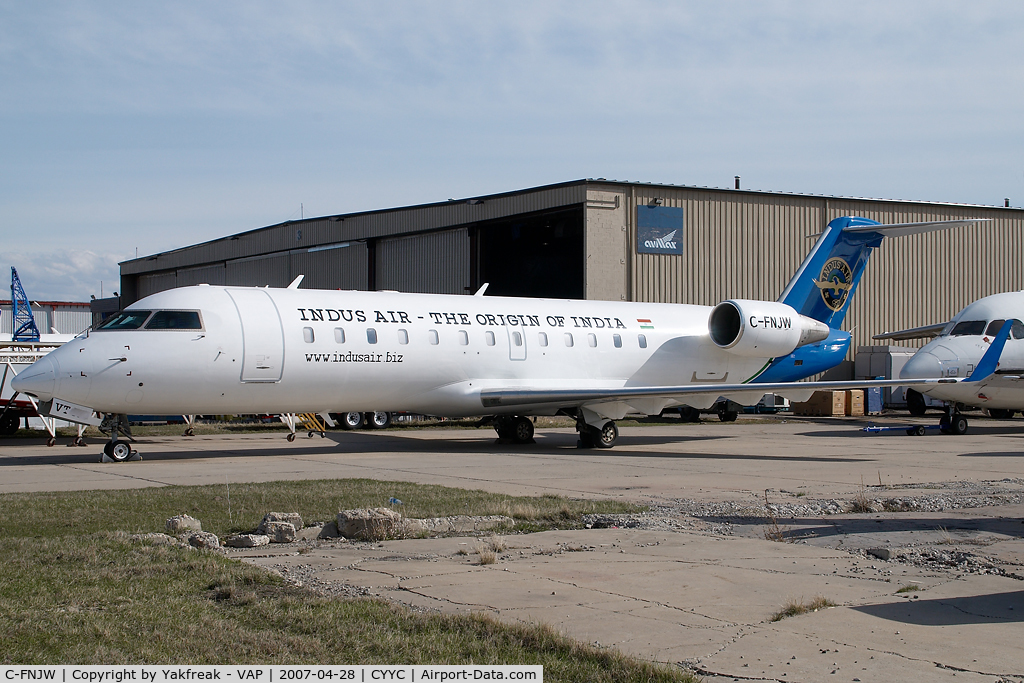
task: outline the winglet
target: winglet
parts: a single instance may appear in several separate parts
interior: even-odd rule
[[[999,331],[994,338],[989,348],[971,374],[965,381],[972,382],[980,381],[990,376],[996,371],[1000,357],[1006,341],[1008,338],[1014,321],[1012,319],[1005,321]]]
[[[288,285],[287,289],[298,289],[299,285],[304,278],[304,274],[300,274]]]

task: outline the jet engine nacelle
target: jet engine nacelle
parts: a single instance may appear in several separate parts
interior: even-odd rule
[[[830,330],[826,324],[799,314],[790,306],[776,302],[745,300],[729,300],[716,305],[709,318],[709,331],[712,341],[719,347],[737,355],[770,358],[787,355],[800,346],[826,339]]]

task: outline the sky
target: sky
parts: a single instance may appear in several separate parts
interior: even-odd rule
[[[198,2],[0,1],[0,268],[16,267],[31,300],[83,301],[118,290],[118,262],[297,218],[410,205],[519,189],[589,177],[729,188],[738,174],[747,189],[868,197],[1024,206],[1024,2],[890,2],[514,2]]]

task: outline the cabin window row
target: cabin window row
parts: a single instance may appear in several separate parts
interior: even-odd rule
[[[511,342],[513,346],[521,348],[524,344],[523,333],[519,331],[511,331]],[[366,335],[368,344],[378,344],[378,334],[376,328],[366,328]],[[344,328],[336,327],[334,331],[335,343],[342,344],[346,343],[346,334]],[[306,343],[313,343],[315,339],[315,333],[312,327],[303,327],[303,338]],[[465,346],[470,344],[468,331],[460,329],[457,333],[458,344]],[[409,333],[405,328],[399,328],[397,334],[399,344],[405,345],[409,343]],[[488,346],[496,346],[495,332],[489,330],[484,332],[484,343]],[[598,336],[594,333],[587,333],[585,337],[588,346],[594,348],[598,347]],[[431,345],[438,345],[440,341],[437,330],[430,329],[428,333],[428,340]],[[538,332],[538,345],[546,348],[549,344],[549,335],[545,332]],[[563,337],[565,346],[570,348],[575,345],[574,333],[566,332]],[[622,348],[623,344],[621,335],[616,333],[612,335],[612,343],[615,348]],[[647,340],[645,334],[639,334],[637,341],[639,348],[647,348]]]

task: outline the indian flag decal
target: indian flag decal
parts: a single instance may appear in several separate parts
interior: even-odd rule
[[[651,320],[647,319],[637,319],[637,321],[640,325],[641,329],[654,329],[654,325],[652,324]]]

